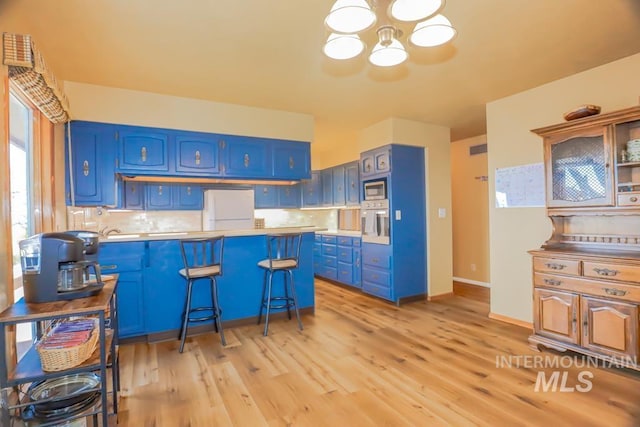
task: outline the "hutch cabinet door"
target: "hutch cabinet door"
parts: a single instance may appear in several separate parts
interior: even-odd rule
[[[181,172],[200,173],[210,175],[219,175],[219,145],[215,135],[192,135],[182,134],[176,136],[175,140],[176,150],[176,171]]]
[[[550,137],[545,142],[546,190],[548,207],[575,207],[614,206],[612,145],[606,127],[599,127],[588,131],[583,131],[567,135]]]
[[[569,343],[578,344],[580,339],[579,331],[578,318],[579,296],[575,294],[535,288],[534,291],[534,328],[536,333]]]
[[[149,129],[141,128],[139,129],[122,129],[118,131],[119,135],[119,146],[120,150],[119,161],[119,170],[124,171],[135,171],[139,173],[164,171],[165,172],[169,171],[168,150],[168,137],[167,133],[155,132]]]
[[[581,303],[583,326],[583,333],[582,346],[594,351],[614,356],[633,357],[638,354],[638,342],[637,338],[638,322],[638,305],[609,301],[583,295]]]

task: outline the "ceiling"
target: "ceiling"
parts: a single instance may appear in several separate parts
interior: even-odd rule
[[[328,34],[323,22],[334,0],[185,0],[177,1],[139,0],[0,0],[0,12],[20,17],[6,30],[32,34],[58,79],[309,114],[315,117],[315,142],[331,144],[351,138],[359,130],[392,116],[451,127],[452,141],[485,133],[485,103],[630,55],[640,52],[640,1],[634,0],[448,0],[444,12],[459,33],[449,45],[435,48],[409,48],[409,62],[391,69],[380,69],[368,64],[365,56],[344,62],[327,59],[320,50]],[[370,48],[376,41],[373,29],[363,38]],[[597,99],[585,99],[585,103],[597,103]]]

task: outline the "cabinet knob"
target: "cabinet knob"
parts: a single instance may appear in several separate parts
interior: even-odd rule
[[[160,197],[163,193],[163,186],[161,185],[159,186],[158,187],[158,195],[160,195]]]
[[[243,162],[245,167],[248,167],[250,163],[250,158],[248,153],[245,153]]]
[[[557,270],[561,270],[565,268],[566,266],[566,265],[554,263],[545,263],[545,266],[550,269]]]
[[[191,193],[191,188],[189,185],[187,188],[187,195],[189,195],[190,197]]]
[[[267,194],[269,191],[268,187],[264,187],[263,190],[263,194]]]
[[[196,150],[195,155],[195,163],[196,165],[200,165],[201,159],[201,155],[199,150]]]
[[[144,145],[141,149],[141,154],[140,152],[142,162],[146,162],[147,158],[147,149]]]
[[[603,289],[608,295],[617,296],[622,296],[626,295],[627,291],[617,289],[613,288],[603,288]]]
[[[88,176],[89,174],[89,163],[86,159],[83,163],[83,174],[84,176]]]
[[[638,201],[638,197],[634,196],[632,198],[631,196],[629,200],[634,203]]]
[[[293,169],[295,164],[294,160],[292,156],[290,156],[289,159],[289,168],[292,169]]]
[[[562,283],[562,281],[554,279],[551,279],[545,278],[544,281],[545,284],[555,286],[560,286]]]
[[[135,193],[136,191],[136,187],[135,185],[131,185],[130,188],[131,193]]]

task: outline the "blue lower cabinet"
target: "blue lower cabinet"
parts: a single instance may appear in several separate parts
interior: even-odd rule
[[[339,283],[361,288],[361,239],[358,237],[335,235],[319,235],[316,235],[316,241],[314,249],[318,267],[315,271],[316,275],[333,280]]]
[[[395,299],[393,290],[392,273],[392,247],[389,245],[384,245],[367,243],[362,246],[362,290],[367,293],[386,299],[393,301]]]
[[[186,296],[187,282],[178,272],[183,266],[181,257],[179,240],[145,241],[148,255],[145,260],[144,281],[144,296],[147,309],[144,313],[144,320],[147,334],[177,334],[181,324],[181,318]],[[225,239],[222,276],[218,278],[218,293],[223,322],[242,319],[257,319],[258,312],[262,295],[264,271],[257,266],[258,261],[267,257],[266,240],[264,235],[257,236],[229,237]],[[305,233],[301,244],[299,268],[294,271],[294,277],[299,308],[312,308],[314,304],[314,293],[313,276],[314,266],[313,247],[314,237],[313,233]],[[207,280],[199,280],[194,284],[193,299],[193,306],[207,306],[211,304],[210,287]],[[274,278],[274,292],[283,295],[282,276],[278,273]]]
[[[100,243],[99,258],[102,275],[119,273],[116,295],[118,326],[119,338],[125,338],[137,336],[146,334],[145,319],[144,268],[144,242],[123,242],[119,243]]]

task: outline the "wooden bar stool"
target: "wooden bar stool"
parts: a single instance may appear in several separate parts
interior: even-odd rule
[[[286,309],[288,317],[291,320],[291,308],[294,308],[298,324],[300,330],[304,329],[300,318],[295,287],[293,271],[298,268],[299,256],[302,234],[300,233],[287,233],[285,234],[269,234],[266,236],[268,257],[258,262],[258,266],[265,270],[264,275],[262,299],[257,324],[261,322],[263,309],[266,308],[266,312],[264,332],[264,336],[268,335],[269,316],[272,309]],[[278,272],[282,272],[284,289],[284,296],[273,296],[273,276]]]
[[[180,241],[181,250],[184,266],[179,272],[187,281],[188,288],[182,318],[182,325],[180,335],[181,342],[179,350],[182,354],[188,331],[189,323],[213,320],[215,331],[220,333],[222,345],[226,346],[221,320],[221,311],[218,300],[217,285],[217,277],[222,275],[222,265],[224,245],[224,236],[212,237],[214,238],[186,239]],[[209,279],[211,288],[211,306],[192,307],[192,294],[194,282],[199,279]]]

